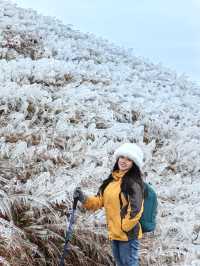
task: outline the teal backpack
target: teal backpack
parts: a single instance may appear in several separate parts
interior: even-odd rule
[[[158,203],[157,197],[156,193],[152,187],[149,183],[144,182],[144,209],[140,222],[142,229],[143,232],[151,232],[155,230],[156,226],[156,219]]]

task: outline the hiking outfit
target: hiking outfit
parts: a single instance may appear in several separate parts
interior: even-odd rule
[[[118,266],[138,266],[138,257],[139,241],[142,237],[142,230],[139,221],[142,215],[144,202],[143,192],[141,186],[137,183],[133,181],[132,188],[133,194],[126,197],[121,190],[121,184],[123,177],[127,171],[117,170],[112,172],[113,179],[106,187],[102,196],[101,192],[95,196],[83,197],[83,192],[81,200],[84,208],[95,211],[103,207],[105,208],[106,219],[108,231],[108,236],[111,241],[112,249],[114,258]],[[119,147],[114,154],[116,161],[121,156],[127,157],[133,161],[140,169],[143,162],[143,154],[140,148],[135,144],[127,143]]]
[[[87,197],[83,205],[84,208],[94,211],[103,207],[105,208],[105,211],[109,238],[112,242],[112,248],[114,257],[116,261],[119,266],[138,266],[138,252],[139,244],[138,239],[142,239],[142,230],[139,221],[141,217],[143,210],[143,194],[140,185],[135,182],[133,187],[134,193],[133,197],[129,197],[128,202],[123,194],[120,187],[123,176],[125,173],[119,170],[112,173],[113,181],[108,184],[104,191],[103,196],[101,195]],[[121,193],[121,203],[119,196]]]

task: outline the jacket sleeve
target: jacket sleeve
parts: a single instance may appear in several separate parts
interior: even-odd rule
[[[102,195],[95,195],[97,196],[93,196],[87,197],[85,201],[82,206],[87,209],[90,210],[95,211],[103,207],[104,203],[103,205],[103,199]]]
[[[127,210],[126,214],[122,220],[122,230],[126,232],[130,231],[139,221],[142,215],[143,209],[143,202],[144,204],[143,194],[141,188],[139,184],[135,183],[133,188],[134,192],[134,195],[131,197],[129,197],[129,201]]]

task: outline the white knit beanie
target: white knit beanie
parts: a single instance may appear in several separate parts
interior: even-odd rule
[[[130,159],[141,169],[143,165],[143,156],[144,158],[143,152],[139,146],[133,143],[125,143],[119,147],[114,153],[114,159],[116,160],[121,156],[128,157]]]

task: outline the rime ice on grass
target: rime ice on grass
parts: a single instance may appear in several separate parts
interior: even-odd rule
[[[40,16],[34,11],[21,9],[8,2],[0,1],[0,120],[1,124],[0,131],[1,187],[1,196],[5,200],[0,203],[0,229],[5,230],[3,235],[5,246],[9,242],[8,238],[16,236],[16,242],[24,234],[13,226],[13,236],[5,225],[5,220],[12,216],[13,193],[21,193],[38,198],[46,207],[50,216],[53,215],[48,204],[52,205],[59,215],[63,231],[65,227],[65,207],[70,208],[73,188],[80,183],[88,193],[96,193],[100,183],[108,174],[113,164],[112,155],[116,147],[124,141],[138,142],[144,150],[146,163],[144,169],[148,174],[147,180],[153,184],[158,192],[159,202],[158,227],[154,237],[144,238],[141,255],[145,263],[152,265],[200,265],[198,248],[200,229],[200,207],[199,203],[200,189],[199,165],[200,151],[200,98],[199,87],[183,76],[179,78],[174,72],[159,65],[147,62],[120,48],[114,46],[89,34],[84,34],[51,18]],[[105,243],[105,223],[103,212],[99,211],[95,214],[78,213],[76,230],[82,231],[86,246],[88,231],[91,235],[95,232],[100,232],[97,243]],[[34,254],[41,255],[35,245],[30,246],[26,243],[27,253],[25,257],[28,261]],[[25,197],[35,211],[36,205],[42,214],[42,208],[32,199]],[[56,227],[51,233],[51,237],[56,235],[60,229]],[[0,261],[9,259],[0,253]],[[55,225],[59,220],[57,216],[51,222]],[[75,243],[73,247],[74,252],[80,252]],[[25,214],[30,218],[30,211]],[[30,247],[35,251],[30,254]],[[100,252],[98,260],[102,260]],[[43,231],[42,237],[47,237]],[[17,248],[19,243],[15,242]]]

